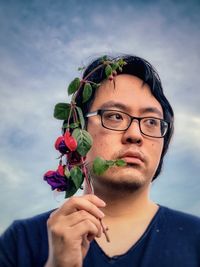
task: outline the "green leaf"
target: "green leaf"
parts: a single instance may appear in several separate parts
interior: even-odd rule
[[[109,167],[109,166],[106,161],[105,159],[104,161],[104,159],[100,157],[96,157],[93,162],[93,166],[92,167],[94,174],[99,175],[103,174]]]
[[[77,189],[78,190],[81,186],[83,182],[83,177],[81,169],[77,166],[73,167],[70,171],[71,180],[72,180],[74,184]]]
[[[84,129],[85,125],[85,120],[83,114],[83,113],[80,107],[76,106],[76,109],[78,113],[79,119],[80,120],[81,128]]]
[[[68,129],[68,123],[64,123],[62,126],[62,130],[66,129],[67,127]]]
[[[68,167],[66,166],[65,165],[64,174],[68,179],[70,177],[70,173]]]
[[[95,89],[96,89],[102,84],[100,83],[92,83],[92,87]]]
[[[79,89],[80,83],[80,78],[76,78],[69,84],[68,89],[68,94],[70,95],[77,91]]]
[[[105,69],[106,78],[107,77],[109,77],[112,73],[112,67],[109,65],[107,65]]]
[[[126,166],[126,162],[125,161],[121,159],[117,159],[115,162],[116,166]]]
[[[107,61],[108,60],[108,56],[107,55],[103,55],[105,56],[102,56],[102,61]]]
[[[84,67],[78,67],[78,71],[83,71],[85,69],[85,65]]]
[[[77,149],[78,153],[82,156],[85,156],[90,149],[92,145],[92,138],[89,133],[85,130],[79,129],[81,128],[77,128],[73,131],[72,135],[77,141],[78,144]]]
[[[83,182],[83,176],[80,168],[76,166],[72,168],[69,173],[70,175],[69,179],[68,177],[69,184],[69,188],[66,192],[65,194],[65,198],[68,198],[75,194],[80,187],[81,189],[81,186]]]
[[[110,167],[115,165],[115,161],[111,160],[106,160],[106,164]]]
[[[54,112],[54,116],[55,118],[60,120],[64,120],[68,119],[70,111],[71,105],[67,103],[59,103],[55,105]]]
[[[69,126],[68,123],[64,123],[62,126],[62,129],[67,129],[69,128],[73,129],[78,128],[80,124],[78,123],[80,122],[73,122],[75,123],[71,123]]]
[[[83,103],[87,102],[91,96],[92,94],[92,87],[90,83],[85,83],[83,91]]]
[[[112,63],[111,66],[113,71],[117,70],[119,66],[117,63]]]
[[[79,127],[79,122],[74,122],[75,123],[72,123],[68,126],[72,129],[74,129]],[[65,125],[64,123],[63,128]]]
[[[65,198],[68,198],[74,195],[77,191],[78,190],[72,180],[69,179],[69,188],[66,192],[65,194]]]
[[[128,63],[123,59],[121,57],[117,62],[119,65],[120,66],[122,67]]]

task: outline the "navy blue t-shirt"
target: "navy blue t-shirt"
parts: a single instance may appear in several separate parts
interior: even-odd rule
[[[106,267],[110,266],[117,267],[200,267],[200,218],[161,206],[160,207],[145,232],[140,238],[125,254],[112,257],[108,257],[99,246],[96,241],[92,241],[87,255],[84,260],[83,267]],[[21,267],[43,267],[48,257],[48,243],[46,222],[51,212],[48,212],[29,219],[15,221],[4,233],[0,238],[0,267],[7,267],[16,266]]]

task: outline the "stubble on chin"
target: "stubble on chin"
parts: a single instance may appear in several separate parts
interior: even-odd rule
[[[146,183],[147,182],[145,178],[146,177],[145,172],[144,166],[140,166],[136,164],[131,165],[123,167],[110,167],[105,173],[100,176],[96,176],[92,171],[91,169],[93,164],[89,164],[88,163],[87,168],[90,174],[90,178],[94,189],[95,191],[95,189],[103,191],[121,193],[132,193],[137,191],[143,187]],[[116,153],[112,155],[111,160],[113,160],[120,159],[123,154],[125,153],[124,150],[121,150]],[[146,164],[146,158],[144,157],[145,166]]]
[[[123,193],[127,193],[129,194],[135,192],[139,190],[145,185],[145,181],[144,177],[140,174],[141,175],[133,174],[131,176],[129,172],[125,175],[120,176],[120,171],[117,169],[121,167],[113,167],[115,168],[110,168],[106,173],[100,176],[92,175],[92,177],[91,177],[94,190],[99,188],[99,190],[103,190],[109,192]],[[134,172],[134,168],[135,167],[125,167],[130,169],[128,170]],[[129,170],[132,168],[133,170]]]

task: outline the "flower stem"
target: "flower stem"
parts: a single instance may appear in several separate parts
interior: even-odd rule
[[[75,100],[77,95],[78,95],[81,88],[83,84],[84,83],[85,83],[90,76],[104,65],[106,64],[104,63],[103,63],[99,65],[90,72],[85,77],[80,83],[78,90],[76,91],[72,97],[73,102]]]
[[[82,164],[82,168],[84,175],[89,191],[90,194],[94,194],[93,188],[91,184],[90,180],[88,176],[88,173],[86,167],[84,163],[84,160],[82,156],[81,158]],[[99,219],[102,229],[103,232],[105,236],[107,242],[110,242],[110,239],[108,235],[107,230],[108,230],[107,227],[105,227],[102,221],[102,219]]]
[[[72,104],[71,106],[68,119],[67,124],[67,130],[71,129],[70,128],[70,119],[72,114],[73,108]]]
[[[99,219],[102,229],[103,232],[105,236],[107,242],[110,242],[110,239],[107,232],[108,228],[104,226],[104,223],[103,225],[102,219]]]

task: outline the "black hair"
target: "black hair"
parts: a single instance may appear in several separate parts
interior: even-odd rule
[[[164,137],[164,144],[159,164],[154,176],[153,179],[154,181],[160,173],[162,168],[163,163],[163,159],[168,149],[169,144],[173,133],[174,127],[174,115],[173,110],[169,102],[165,96],[163,90],[161,81],[159,76],[157,72],[153,66],[149,62],[144,59],[137,56],[129,55],[122,55],[124,56],[115,57],[107,56],[108,60],[112,61],[116,60],[120,58],[124,60],[127,64],[122,67],[122,71],[117,70],[117,74],[129,74],[137,77],[144,81],[145,84],[149,85],[152,94],[158,101],[162,107],[163,111],[164,119],[169,122],[169,128],[167,133]],[[102,57],[99,57],[89,64],[85,70],[83,74],[83,80],[90,72],[94,72],[89,76],[89,80],[98,84],[107,78],[105,72],[105,65],[102,65]],[[85,115],[89,112],[91,105],[94,100],[95,96],[95,91],[94,89],[90,98],[86,103],[82,103],[82,90],[80,90],[76,98],[76,104],[81,107],[84,115]],[[99,65],[103,66],[94,71]]]

